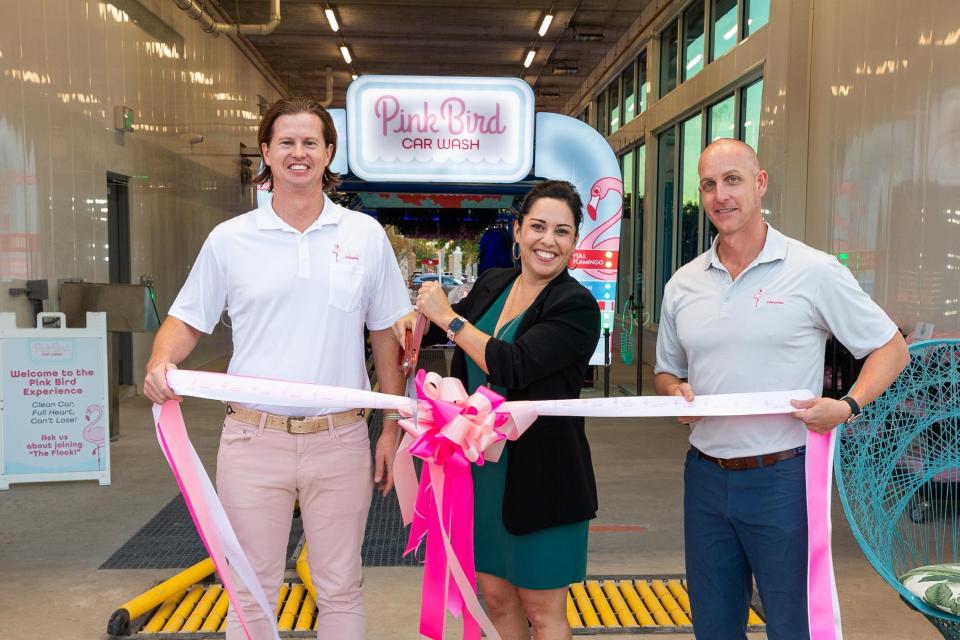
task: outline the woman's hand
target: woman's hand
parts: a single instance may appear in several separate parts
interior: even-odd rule
[[[432,322],[445,330],[456,315],[449,303],[447,296],[440,283],[428,282],[423,284],[418,293],[416,304],[418,311],[423,314]]]

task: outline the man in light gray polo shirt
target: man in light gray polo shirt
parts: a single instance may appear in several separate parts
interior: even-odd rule
[[[738,140],[720,139],[707,146],[698,164],[702,205],[719,233],[711,249],[677,270],[665,288],[658,334],[655,388],[660,395],[682,395],[755,392],[807,388],[818,398],[793,402],[798,410],[791,416],[679,418],[693,427],[686,461],[684,502],[686,566],[696,636],[703,640],[744,640],[753,575],[767,616],[767,636],[772,640],[809,638],[806,608],[806,513],[803,454],[807,428],[822,433],[858,416],[861,408],[882,393],[905,367],[910,357],[897,327],[860,287],[851,273],[833,257],[779,233],[762,220],[761,203],[768,181],[752,148]],[[825,341],[830,332],[858,358],[867,358],[851,394],[840,400],[822,398]]]

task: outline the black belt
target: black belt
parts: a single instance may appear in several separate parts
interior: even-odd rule
[[[805,454],[805,445],[793,449],[753,456],[723,459],[709,455],[693,447],[690,449],[699,457],[714,463],[726,470],[747,470],[771,466],[781,461],[792,459]]]

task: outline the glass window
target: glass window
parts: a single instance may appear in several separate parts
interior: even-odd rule
[[[751,35],[758,29],[767,24],[769,18],[770,0],[744,0],[744,9],[745,23],[744,32],[745,36]]]
[[[631,151],[622,156],[623,194],[623,219],[631,218],[632,202],[632,195],[634,187],[634,164],[635,152]]]
[[[634,246],[639,248],[635,254],[635,287],[637,300],[642,302],[642,288],[645,274],[643,258],[644,218],[645,170],[645,146],[641,145],[635,150],[636,179],[634,184],[636,193],[634,216],[635,241]]]
[[[608,114],[606,106],[607,91],[602,91],[597,97],[597,117],[596,128],[601,134],[606,135],[607,131]]]
[[[658,136],[657,214],[656,261],[656,274],[654,308],[654,317],[659,319],[664,287],[673,272],[673,239],[676,138],[675,127],[670,127]]]
[[[678,23],[674,22],[660,35],[660,97],[664,96],[676,87],[677,83],[678,35]]]
[[[699,156],[702,148],[702,116],[698,114],[682,123],[681,132],[681,174],[680,233],[678,255],[678,266],[686,263],[695,258],[699,253],[700,223],[700,209],[698,165]]]
[[[684,64],[682,82],[694,76],[704,68],[704,1],[696,1],[684,13],[683,25],[684,37],[684,55],[683,60]]]
[[[741,139],[756,150],[758,149],[758,144],[760,129],[761,106],[763,86],[763,80],[761,79],[743,89],[741,104],[742,108],[741,119]]]
[[[630,151],[621,157],[621,168],[623,179],[623,217],[621,225],[621,234],[619,259],[618,282],[617,286],[618,310],[622,310],[624,302],[634,293],[631,284],[632,273],[629,267],[633,262],[634,248],[634,235],[633,230],[635,223],[632,218],[632,202],[634,171],[634,151]]]
[[[623,72],[621,76],[621,82],[623,93],[623,125],[629,122],[637,115],[636,106],[636,97],[634,81],[634,65],[632,62]]]
[[[620,114],[620,101],[619,80],[615,79],[609,87],[608,103],[609,113],[609,134],[615,133],[621,127]]]
[[[712,48],[711,59],[717,59],[733,47],[738,42],[737,33],[738,29],[737,18],[737,0],[713,0],[713,20],[711,35]]]
[[[650,89],[647,74],[647,58],[646,49],[639,54],[637,65],[637,91],[639,95],[639,109],[638,113],[642,113],[646,111],[647,105],[647,99]]]
[[[735,97],[732,95],[727,98],[713,105],[709,109],[708,132],[707,142],[709,143],[719,138],[733,138],[736,136],[735,127],[736,122],[735,111]]]

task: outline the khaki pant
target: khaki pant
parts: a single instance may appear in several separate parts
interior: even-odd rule
[[[309,568],[317,594],[318,640],[363,640],[366,630],[361,588],[361,545],[372,494],[371,457],[366,421],[306,435],[292,435],[285,432],[243,423],[226,416],[218,454],[216,482],[219,496],[231,523],[271,606],[276,604],[284,573],[294,502],[299,499],[306,540],[309,547]],[[271,627],[277,619],[266,620],[248,592],[241,591],[239,595],[254,640],[272,637]],[[227,640],[242,640],[244,636],[232,608],[228,617]]]

